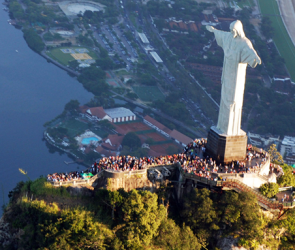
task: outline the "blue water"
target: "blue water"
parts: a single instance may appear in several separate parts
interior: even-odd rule
[[[98,138],[94,137],[88,137],[90,138],[86,138],[82,139],[81,143],[85,145],[89,145],[91,142],[92,141],[98,141]]]
[[[64,71],[48,62],[29,48],[23,38],[22,32],[9,25],[7,21],[9,17],[6,12],[0,9],[0,32],[1,36],[0,43],[0,149],[0,167],[1,171],[0,180],[0,206],[4,203],[8,203],[8,192],[14,188],[17,182],[27,179],[18,170],[19,167],[25,170],[30,178],[34,179],[40,176],[55,172],[66,172],[77,169],[78,166],[74,164],[66,165],[63,161],[71,161],[69,157],[65,154],[60,153],[48,148],[42,138],[42,134],[44,130],[43,124],[52,119],[62,112],[65,104],[72,99],[76,99],[83,103],[88,101],[94,96],[86,91],[76,79],[71,77]],[[0,207],[0,217],[3,212]],[[83,165],[78,167],[82,169]],[[19,51],[17,54],[15,50]]]

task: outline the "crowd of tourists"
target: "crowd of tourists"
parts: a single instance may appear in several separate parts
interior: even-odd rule
[[[47,176],[47,180],[49,181],[56,182],[63,182],[70,181],[81,180],[89,178],[89,174],[93,175],[96,174],[93,170],[93,168],[92,168],[81,171],[75,171],[67,173],[56,173],[50,174]]]
[[[85,172],[90,173],[94,175],[103,170],[114,171],[133,171],[143,169],[157,165],[169,165],[179,163],[185,173],[192,174],[210,179],[212,179],[212,173],[258,173],[262,165],[266,160],[267,156],[266,152],[262,150],[254,151],[249,144],[247,150],[247,156],[245,160],[240,162],[236,161],[229,164],[217,164],[206,152],[206,139],[197,139],[186,146],[182,153],[170,155],[154,157],[145,157],[137,158],[133,156],[118,156],[102,157],[99,161],[94,163],[91,168],[85,171],[75,172],[48,175],[48,180],[56,182],[65,181],[80,180],[85,178]]]

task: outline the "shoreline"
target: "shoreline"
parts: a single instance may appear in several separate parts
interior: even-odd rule
[[[81,159],[69,150],[65,149],[64,149],[60,147],[50,140],[50,138],[48,138],[46,130],[43,133],[43,137],[46,141],[47,142],[52,146],[53,146],[58,149],[75,158],[76,159]],[[90,165],[88,165],[84,162],[78,163],[80,162],[74,162],[80,165],[83,165],[88,168],[92,166]]]
[[[46,54],[43,50],[41,53],[39,53],[41,56],[51,63],[52,63],[62,69],[69,73],[73,74],[75,76],[79,76],[80,74],[80,73],[73,70],[65,66],[64,66],[48,56]]]

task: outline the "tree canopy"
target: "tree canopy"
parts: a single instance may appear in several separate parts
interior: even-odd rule
[[[139,137],[134,132],[131,132],[127,133],[124,137],[122,142],[122,146],[127,146],[131,149],[134,150],[140,147],[141,146],[141,142]]]
[[[23,30],[24,36],[25,39],[29,47],[35,51],[39,53],[44,49],[45,45],[42,40],[40,36],[33,30],[35,29],[29,28],[31,29],[27,29]]]
[[[271,198],[275,196],[279,191],[279,185],[276,183],[266,183],[262,185],[261,185],[259,189],[260,192],[265,196],[269,198]]]

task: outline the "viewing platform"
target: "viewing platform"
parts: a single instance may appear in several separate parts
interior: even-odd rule
[[[260,149],[252,148],[247,148],[247,157],[244,161],[227,164],[216,164],[205,151],[205,143],[199,143],[186,146],[183,153],[158,157],[144,157],[139,159],[129,156],[105,157],[84,172],[72,172],[68,174],[56,174],[48,175],[48,181],[54,186],[81,186],[86,185],[96,187],[102,187],[112,190],[116,190],[122,188],[128,191],[135,189],[149,189],[152,191],[158,187],[162,181],[166,180],[175,183],[178,198],[181,199],[185,188],[194,188],[200,185],[222,190],[234,190],[238,192],[244,191],[253,193],[257,198],[260,205],[268,210],[281,210],[287,208],[295,207],[295,202],[288,202],[283,203],[269,199],[259,193],[258,189],[263,183],[276,182],[276,178],[283,174],[281,167],[270,163],[270,158],[266,152]]]

